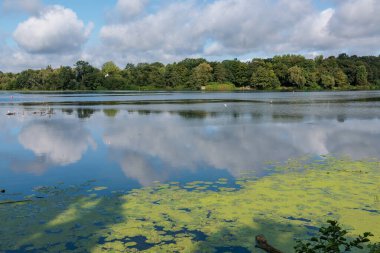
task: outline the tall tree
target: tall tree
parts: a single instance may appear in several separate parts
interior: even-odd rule
[[[77,81],[83,84],[83,80],[87,74],[88,75],[91,74],[97,70],[87,62],[82,60],[81,61],[77,61],[75,64],[76,77]]]
[[[236,60],[226,60],[222,62],[223,65],[227,71],[228,79],[228,80],[238,87],[249,85],[250,78],[248,64],[235,59]]]
[[[212,76],[212,67],[207,63],[202,63],[193,69],[192,73],[192,77],[190,81],[190,87],[198,89],[202,88],[200,87],[204,85],[205,85],[211,80]]]
[[[281,85],[278,79],[273,70],[267,67],[261,66],[259,66],[253,73],[251,79],[251,85],[256,88],[259,89],[271,89],[276,88]]]
[[[349,86],[349,83],[347,75],[346,75],[340,68],[335,71],[334,76],[336,86],[340,88],[344,88]]]
[[[170,88],[182,86],[185,86],[189,79],[189,71],[185,66],[180,64],[175,63],[173,64],[168,64],[166,67],[164,75],[166,86],[170,87]]]
[[[367,70],[366,69],[364,65],[361,65],[357,67],[356,74],[356,78],[355,82],[356,86],[367,86],[368,82],[367,78],[368,76]]]
[[[215,82],[222,83],[227,81],[227,76],[228,74],[226,69],[223,64],[219,63],[215,63],[213,69],[213,79]]]
[[[67,66],[61,66],[58,70],[58,89],[67,90],[73,90],[77,88],[77,83],[75,79],[75,74],[71,67]]]
[[[113,61],[109,61],[105,63],[102,66],[102,72],[105,76],[119,74],[120,70],[120,69]]]
[[[306,80],[303,69],[300,67],[298,67],[297,65],[292,67],[288,69],[289,79],[289,83],[296,87],[301,89],[304,88],[305,84],[306,84]]]
[[[321,86],[327,89],[332,89],[335,85],[335,81],[334,76],[329,73],[325,72],[327,73],[322,73],[320,79]]]

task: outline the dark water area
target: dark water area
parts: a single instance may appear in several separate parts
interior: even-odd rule
[[[220,178],[225,178],[231,183],[246,173],[254,171],[257,176],[266,175],[267,161],[282,162],[298,156],[343,155],[354,159],[369,158],[380,158],[380,92],[376,91],[360,92],[261,93],[138,92],[78,93],[0,93],[0,189],[6,189],[7,194],[29,194],[36,186],[46,186],[80,184],[92,179],[96,185],[106,187],[110,191],[123,191],[152,185],[158,182],[177,181],[181,183],[196,181],[215,181]]]

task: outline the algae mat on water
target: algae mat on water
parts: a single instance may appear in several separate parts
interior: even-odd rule
[[[236,183],[241,187],[233,188],[225,188],[226,180],[221,179],[216,182],[194,182],[183,186],[177,183],[161,184],[132,191],[126,194],[115,193],[108,196],[96,195],[105,188],[97,187],[89,191],[87,195],[76,194],[79,190],[73,187],[64,190],[45,188],[40,188],[48,197],[18,204],[0,204],[0,251],[11,252],[61,252],[69,250],[76,252],[258,252],[254,247],[255,234],[265,234],[271,243],[285,252],[292,252],[295,238],[311,237],[328,219],[338,220],[353,236],[370,230],[374,235],[372,242],[380,242],[380,163],[376,161],[354,161],[329,157],[321,160],[309,163],[294,160],[276,168],[276,173],[258,179],[247,177],[239,179]]]

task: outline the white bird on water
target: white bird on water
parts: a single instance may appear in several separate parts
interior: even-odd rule
[[[227,104],[224,104],[224,107],[227,107]]]

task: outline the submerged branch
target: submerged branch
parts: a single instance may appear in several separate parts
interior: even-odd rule
[[[256,238],[256,247],[261,249],[265,251],[265,252],[272,253],[283,253],[283,252],[275,248],[268,243],[267,240],[264,235],[257,235]]]
[[[10,204],[21,203],[33,201],[30,199],[26,199],[24,200],[18,200],[4,201],[0,202],[0,205],[6,204]]]

